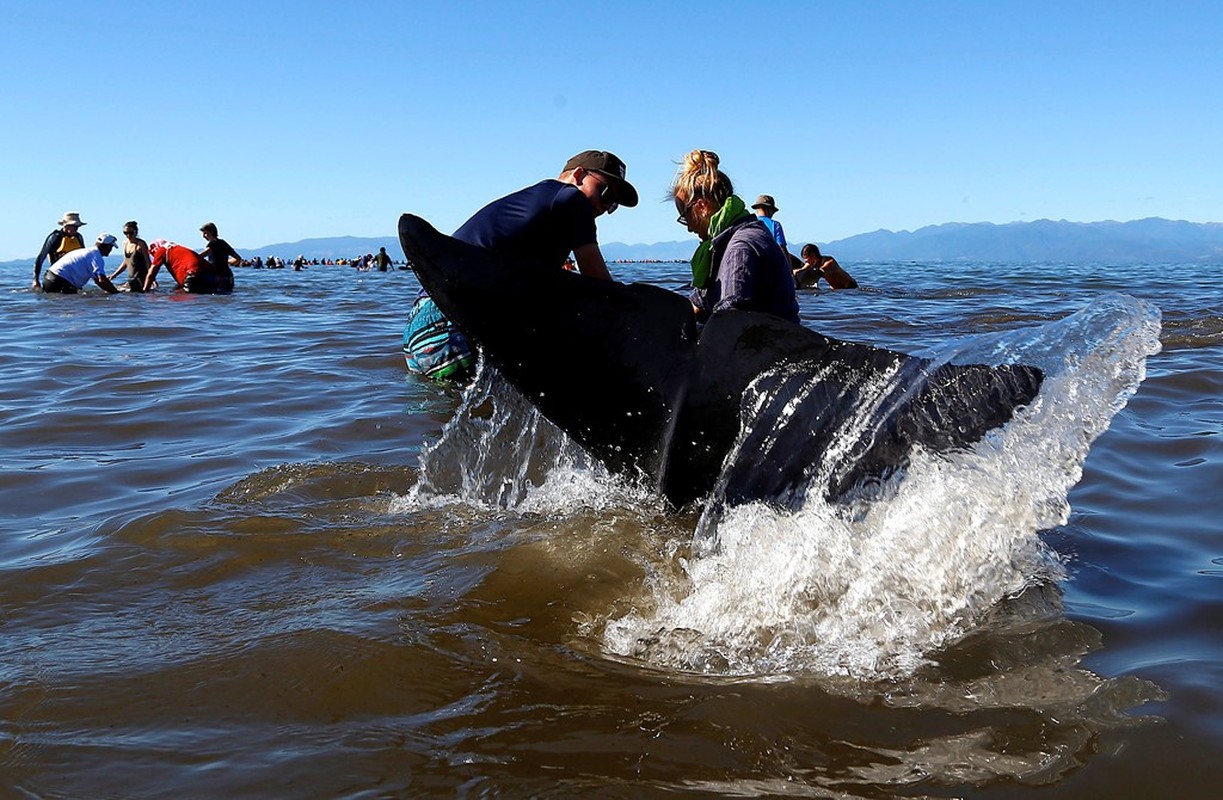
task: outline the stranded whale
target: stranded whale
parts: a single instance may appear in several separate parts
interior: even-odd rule
[[[688,299],[658,286],[599,281],[552,266],[508,262],[492,252],[445,236],[419,217],[404,213],[399,222],[400,242],[423,287],[496,369],[550,420],[615,474],[644,478],[676,508],[708,496],[717,487],[720,501],[732,505],[757,499],[786,505],[814,486],[831,499],[904,467],[915,444],[936,452],[967,446],[1010,419],[1016,408],[1032,402],[1044,375],[1035,367],[939,364],[897,352],[838,340],[766,314],[742,311],[720,312],[698,331]],[[772,413],[768,424],[744,425],[746,413]]]

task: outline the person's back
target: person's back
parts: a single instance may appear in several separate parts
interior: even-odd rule
[[[104,270],[104,262],[102,254],[95,248],[79,248],[71,251],[59,259],[47,269],[47,277],[57,276],[78,289],[83,288],[100,270]]]
[[[201,255],[190,248],[177,243],[158,240],[150,244],[151,265],[154,270],[164,264],[180,288],[191,293],[208,294],[232,290],[232,283],[227,285],[215,266]]]
[[[706,322],[713,314],[728,310],[748,310],[768,313],[798,324],[799,316],[794,281],[786,256],[767,226],[748,211],[742,199],[735,195],[732,180],[719,168],[720,159],[714,151],[697,149],[686,155],[670,191],[678,213],[677,222],[699,237],[701,242],[692,258],[693,290],[689,296],[698,322]]]
[[[98,237],[94,247],[76,249],[70,252],[50,266],[42,280],[41,287],[44,292],[74,294],[92,280],[107,292],[112,294],[118,291],[107,276],[105,268],[105,257],[111,254],[118,242],[114,236],[105,233]]]
[[[858,284],[855,279],[844,270],[834,258],[825,255],[821,270],[824,277],[832,289],[838,290],[858,288]]]
[[[508,259],[545,268],[560,268],[569,254],[576,248],[596,241],[595,211],[584,195],[575,187],[555,179],[547,179],[538,183],[491,202],[475,214],[454,233],[454,237],[471,244],[496,250]]]
[[[733,309],[765,312],[795,322],[799,321],[798,303],[794,291],[794,279],[787,260],[767,227],[758,219],[746,219],[713,238],[713,262],[718,265],[714,281],[715,302],[708,309],[710,314]]]
[[[569,158],[557,179],[547,179],[498,199],[481,208],[453,234],[456,239],[494,251],[509,262],[531,269],[562,269],[571,252],[582,275],[591,279],[612,280],[598,245],[595,219],[600,215],[613,213],[619,206],[635,207],[639,199],[636,190],[625,178],[625,163],[608,151],[587,150]],[[434,378],[466,376],[474,362],[474,355],[460,331],[445,317],[422,288],[413,306],[404,333],[404,353],[409,370]]]

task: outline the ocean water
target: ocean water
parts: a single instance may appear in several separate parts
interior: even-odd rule
[[[1036,363],[1048,376],[1037,401],[973,448],[952,454],[922,453],[879,494],[838,505],[813,494],[789,511],[756,504],[730,509],[712,526],[701,526],[702,508],[669,510],[642,488],[611,478],[488,370],[464,393],[407,377],[399,350],[403,320],[418,285],[410,272],[239,270],[233,296],[45,296],[24,290],[25,273],[6,274],[0,361],[0,796],[9,797],[913,797],[1192,797],[1216,794],[1223,780],[1223,517],[1223,271],[1214,266],[845,264],[864,290],[801,295],[804,324],[830,335],[947,360]],[[613,274],[681,289],[684,264],[619,264]],[[750,396],[752,426],[776,425],[776,397]]]

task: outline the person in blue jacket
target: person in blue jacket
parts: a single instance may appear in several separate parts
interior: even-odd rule
[[[772,196],[767,194],[760,194],[752,208],[761,222],[771,233],[794,270],[802,266],[802,262],[793,255],[788,249],[788,243],[781,223],[773,218],[778,209]]]

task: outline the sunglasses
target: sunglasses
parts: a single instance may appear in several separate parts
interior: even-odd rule
[[[687,226],[689,222],[688,214],[695,204],[700,198],[694,198],[683,206],[680,214],[677,218],[677,223]]]
[[[611,185],[604,181],[600,180],[597,194],[605,208],[606,214],[611,214],[618,209],[619,205],[613,198],[614,191]]]

